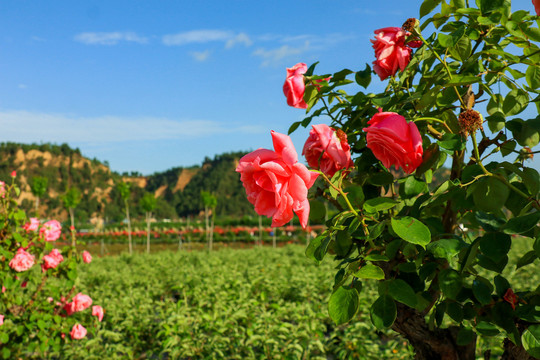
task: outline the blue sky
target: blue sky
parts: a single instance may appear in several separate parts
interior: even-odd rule
[[[45,1],[2,0],[0,7],[0,141],[67,143],[82,150],[83,155],[108,161],[114,171],[137,171],[147,174],[177,166],[199,165],[204,159],[223,152],[271,148],[270,130],[286,133],[291,123],[304,118],[304,111],[287,106],[282,90],[286,68],[299,62],[312,63],[319,60],[318,73],[331,73],[344,68],[359,70],[374,60],[370,40],[375,29],[388,26],[400,26],[408,17],[417,17],[421,0],[386,0],[378,2],[364,0],[262,1],[229,0],[191,1]],[[300,129],[292,136],[299,154],[308,133],[308,129]],[[513,7],[534,11],[529,0],[513,0]],[[381,91],[382,82],[371,90]]]

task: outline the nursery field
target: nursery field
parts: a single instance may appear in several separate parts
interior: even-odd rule
[[[368,305],[376,294],[376,282],[365,282],[362,290],[360,310],[356,320],[349,325],[335,326],[328,316],[327,303],[333,282],[333,262],[329,257],[318,266],[304,256],[304,246],[289,245],[281,248],[223,249],[210,253],[203,251],[164,251],[159,253],[96,257],[82,272],[81,289],[92,294],[105,307],[105,317],[95,336],[83,341],[72,342],[62,355],[68,358],[106,359],[412,359],[412,352],[407,343],[391,332],[376,331],[370,323]],[[523,280],[523,284],[540,281],[538,264],[530,264],[516,271],[514,265],[506,276]],[[512,251],[520,251],[527,239],[515,241]],[[491,344],[481,340],[478,349],[479,354]],[[493,356],[500,349],[493,349]]]

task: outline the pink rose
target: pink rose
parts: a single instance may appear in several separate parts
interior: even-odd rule
[[[23,248],[19,248],[14,258],[10,261],[9,266],[16,271],[19,272],[25,271],[29,269],[34,265],[35,257],[29,253],[24,250]]]
[[[400,166],[406,174],[411,174],[422,162],[423,149],[421,136],[414,122],[407,123],[404,117],[396,113],[390,112],[378,112],[368,123],[370,127],[362,129],[367,133],[366,137],[367,147],[371,149],[375,157],[382,162],[388,170],[393,164],[397,170]]]
[[[40,230],[40,237],[44,238],[45,241],[55,241],[60,237],[61,233],[61,227],[60,223],[56,220],[50,220],[43,225]]]
[[[316,180],[318,174],[309,171],[306,166],[298,162],[298,155],[289,136],[271,131],[275,151],[264,149],[258,149],[242,157],[236,169],[241,175],[241,180],[246,191],[248,200],[255,206],[255,211],[260,215],[272,217],[272,227],[279,227],[289,222],[293,217],[293,211],[299,216],[301,227],[306,228],[310,207],[307,198],[308,190]]]
[[[540,0],[532,0],[532,4],[533,4],[535,8],[536,14],[540,16]]]
[[[288,105],[297,108],[306,109],[307,105],[303,98],[305,90],[305,86],[303,74],[308,70],[306,63],[299,63],[291,68],[287,68],[287,76],[283,88],[284,95],[286,96]]]
[[[1,181],[0,181],[0,196],[3,198],[5,198],[6,191],[5,186],[5,182]]]
[[[404,43],[409,33],[398,27],[387,27],[381,29],[375,30],[375,40],[370,40],[372,41],[376,59],[373,63],[373,69],[382,80],[394,75],[397,72],[398,66],[402,72],[410,61],[410,56],[412,51],[411,47]],[[414,42],[410,44],[414,47],[418,47],[422,43]]]
[[[24,229],[28,232],[32,231],[36,231],[39,228],[40,222],[37,218],[30,218],[30,222],[29,222],[24,225],[23,224],[23,229]]]
[[[44,262],[42,266],[43,271],[56,268],[64,259],[59,250],[57,249],[53,249],[49,254],[44,256],[43,258],[43,262]]]
[[[72,329],[70,333],[71,338],[74,339],[82,339],[86,336],[87,332],[87,330],[80,324],[75,324]]]
[[[302,154],[304,155],[310,167],[315,169],[319,169],[330,178],[339,170],[344,168],[347,169],[353,165],[351,158],[350,150],[345,133],[341,132],[340,138],[337,131],[324,124],[313,125],[308,138],[304,146]]]
[[[72,302],[65,305],[70,309],[65,308],[69,315],[73,314],[71,313],[82,311],[91,306],[92,302],[92,299],[87,295],[81,294],[83,293],[78,293],[77,295],[73,297]]]
[[[103,318],[104,314],[103,308],[101,306],[97,305],[96,305],[92,307],[92,314],[93,316],[97,316],[99,322],[101,322]]]
[[[4,315],[0,315],[0,326],[3,325],[4,321]]]
[[[83,251],[82,255],[83,261],[83,262],[88,263],[90,263],[92,261],[92,257],[90,253],[87,251]]]

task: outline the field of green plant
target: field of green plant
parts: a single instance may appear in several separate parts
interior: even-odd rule
[[[304,256],[304,246],[292,245],[282,248],[224,249],[210,253],[204,251],[125,255],[97,258],[83,269],[81,288],[99,299],[105,310],[105,317],[95,337],[82,341],[73,341],[62,355],[68,358],[106,359],[411,359],[413,355],[407,344],[393,333],[377,331],[370,323],[368,303],[377,295],[376,282],[365,282],[362,290],[360,311],[355,321],[348,325],[337,326],[328,318],[327,305],[333,283],[333,261],[328,257],[318,266]],[[528,282],[539,282],[538,264],[531,264],[505,275]],[[481,341],[478,350],[483,352],[491,342]],[[514,247],[518,250],[526,239],[517,241]]]

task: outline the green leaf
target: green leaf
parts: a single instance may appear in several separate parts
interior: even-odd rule
[[[482,211],[495,213],[501,211],[509,195],[510,191],[506,185],[499,180],[493,177],[483,178],[477,182],[473,192],[473,201],[477,208]]]
[[[538,255],[536,251],[532,250],[525,254],[517,261],[516,266],[516,270],[532,263],[538,258]]]
[[[311,240],[305,251],[305,256],[311,259],[318,263],[323,259],[326,254],[330,241],[330,237],[325,235],[321,235]]]
[[[485,234],[480,241],[480,248],[482,253],[494,261],[497,262],[501,261],[508,253],[510,249],[511,245],[511,239],[509,235],[495,232],[491,232]]]
[[[385,275],[383,270],[379,267],[373,264],[367,264],[354,273],[355,276],[362,279],[373,279],[380,280],[384,279]]]
[[[366,88],[368,87],[371,81],[371,74],[372,72],[370,67],[367,63],[366,66],[364,70],[356,72],[355,79],[358,84],[363,87]]]
[[[310,205],[310,209],[309,218],[312,221],[319,221],[325,218],[326,212],[326,208],[323,202],[316,200],[311,200],[309,201]]]
[[[301,122],[295,122],[289,127],[288,134],[289,136],[292,133],[300,126]]]
[[[400,193],[403,198],[411,198],[428,191],[428,187],[425,182],[417,179],[412,175],[407,177],[403,186],[400,186],[400,190],[403,189]]]
[[[474,297],[483,305],[487,305],[491,303],[492,299],[491,294],[492,290],[485,279],[478,277],[472,282],[472,289]]]
[[[528,96],[526,92],[520,89],[514,89],[509,92],[504,99],[503,104],[503,112],[508,116],[516,115],[524,110],[528,103]]]
[[[503,228],[504,233],[509,234],[521,234],[526,232],[538,225],[540,218],[540,211],[535,211],[533,213],[521,216],[515,217],[510,219]]]
[[[528,353],[532,356],[536,358],[540,358],[540,325],[532,325],[523,332],[521,339],[523,346]]]
[[[529,66],[526,72],[526,80],[530,87],[536,89],[540,87],[540,68],[536,65],[529,65]]]
[[[452,57],[463,62],[471,55],[472,50],[471,39],[467,36],[462,36],[454,46],[448,49]]]
[[[446,259],[449,261],[453,258],[466,246],[463,241],[453,238],[451,239],[443,239],[432,242],[427,246],[427,250],[433,254],[437,258],[441,258]]]
[[[438,41],[441,46],[445,48],[450,48],[455,46],[463,36],[465,33],[465,26],[463,25],[459,26],[456,30],[451,33],[447,35],[443,33],[439,33],[438,36]]]
[[[383,329],[388,328],[393,324],[396,318],[397,314],[397,309],[394,300],[388,295],[382,295],[373,303],[370,309],[371,320],[375,327],[379,329]]]
[[[384,197],[379,197],[377,198],[369,199],[363,204],[363,208],[366,212],[373,213],[390,209],[396,206],[399,202],[390,198]]]
[[[476,3],[480,10],[481,10],[482,14],[486,14],[494,10],[496,10],[500,8],[504,5],[504,0],[476,0]]]
[[[447,87],[460,86],[472,84],[481,82],[482,79],[480,77],[463,75],[458,75],[460,76],[455,76],[444,85]]]
[[[475,338],[475,334],[473,330],[469,328],[465,327],[462,327],[458,332],[456,340],[457,345],[462,346],[466,345],[472,342]]]
[[[336,255],[344,257],[348,254],[353,244],[352,241],[351,236],[347,230],[342,230],[337,232],[334,243],[333,244],[333,248],[336,254]]]
[[[359,296],[358,291],[354,288],[347,288],[340,286],[330,297],[328,307],[329,314],[332,320],[338,325],[344,324],[353,318],[359,309]]]
[[[449,300],[446,304],[446,312],[452,319],[458,323],[462,323],[464,316],[462,308],[460,304],[456,302],[450,301]]]
[[[418,220],[412,217],[407,216],[399,219],[391,218],[391,224],[392,228],[397,235],[404,240],[410,243],[419,245],[423,247],[431,242],[431,234],[428,227]]]
[[[442,139],[438,141],[439,146],[445,149],[452,151],[457,151],[464,150],[466,145],[466,144],[463,138],[460,134],[455,134],[447,133],[443,135]]]
[[[403,280],[399,279],[396,279],[387,281],[387,287],[388,293],[393,299],[402,303],[412,308],[415,308],[417,304],[417,298],[415,293],[412,287],[408,283]]]
[[[515,148],[517,144],[516,141],[512,141],[514,140],[507,142],[506,142],[500,147],[501,151],[501,153],[503,157],[509,155]]]
[[[455,300],[456,297],[460,291],[462,287],[462,279],[459,273],[452,269],[443,269],[439,274],[439,286],[442,292],[447,298]]]
[[[425,16],[431,12],[440,4],[441,0],[424,0],[420,7],[420,18],[424,17]]]
[[[485,336],[495,336],[499,334],[500,332],[495,325],[492,324],[485,321],[480,321],[476,327],[477,332]]]

